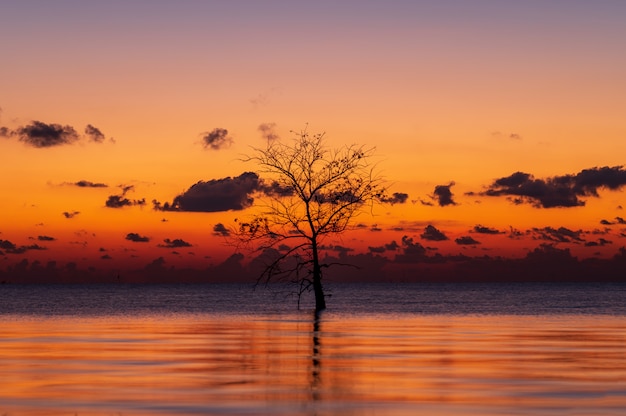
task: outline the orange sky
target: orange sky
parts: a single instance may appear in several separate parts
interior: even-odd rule
[[[591,257],[612,258],[626,243],[624,200],[626,140],[626,54],[626,4],[612,1],[495,2],[473,1],[437,1],[257,2],[111,2],[101,3],[27,1],[0,5],[0,37],[3,41],[0,69],[0,187],[0,270],[12,270],[21,262],[76,262],[79,268],[122,270],[141,268],[161,257],[168,266],[201,269],[218,265],[235,250],[213,231],[217,224],[229,225],[252,210],[193,213],[154,211],[151,200],[171,201],[197,182],[236,177],[256,167],[240,161],[242,155],[265,142],[258,126],[273,123],[273,132],[288,141],[292,130],[326,131],[329,146],[355,143],[376,147],[375,160],[394,191],[409,194],[407,203],[381,206],[356,221],[366,227],[327,244],[353,248],[355,253],[376,253],[374,249],[406,237],[428,248],[429,253],[523,257],[542,244],[569,250],[580,259]],[[502,188],[499,196],[482,195],[496,180],[523,171],[541,182],[601,167],[594,186],[576,198],[585,205],[546,207],[540,199],[528,195],[516,205]],[[73,142],[37,147],[30,141],[35,121],[54,129],[69,125],[81,137]],[[228,130],[229,145],[216,149],[203,147],[203,136],[217,128]],[[112,194],[128,199],[132,205],[112,209],[104,204]],[[435,197],[435,187],[444,185],[452,194],[448,204]],[[437,242],[424,236],[429,224],[448,238]],[[165,239],[186,241],[191,246],[165,248]],[[84,129],[89,124],[103,134],[92,141]],[[136,243],[125,238],[130,232],[149,239]],[[470,236],[479,243],[463,245],[455,239]],[[392,261],[405,247],[383,253]],[[78,187],[81,180],[107,187]]]

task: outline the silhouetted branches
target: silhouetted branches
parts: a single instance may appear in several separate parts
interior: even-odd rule
[[[375,171],[370,159],[375,149],[351,144],[334,150],[325,146],[324,133],[311,135],[305,130],[296,133],[292,142],[284,143],[277,140],[269,141],[264,149],[254,148],[254,154],[244,159],[259,165],[261,174],[271,180],[272,186],[282,191],[275,193],[266,192],[261,204],[261,212],[247,221],[240,222],[235,233],[238,242],[269,257],[258,281],[266,283],[275,280],[289,280],[297,284],[298,300],[304,292],[314,290],[316,300],[316,311],[326,308],[322,282],[322,268],[329,266],[320,264],[319,249],[321,240],[328,235],[341,233],[348,229],[352,221],[367,204],[383,201],[387,198],[384,181]]]

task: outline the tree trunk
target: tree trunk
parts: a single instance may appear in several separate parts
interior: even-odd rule
[[[322,277],[321,269],[319,261],[317,245],[315,240],[312,245],[313,257],[313,285],[315,296],[315,304],[316,302],[315,311],[319,312],[327,308],[326,307],[325,298],[321,281]]]

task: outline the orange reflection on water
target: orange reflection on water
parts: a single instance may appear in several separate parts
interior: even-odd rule
[[[326,314],[317,322],[309,313],[283,316],[185,315],[36,319],[18,316],[4,323],[0,335],[0,366],[4,382],[0,395],[0,411],[9,414],[170,414],[300,414],[304,415],[367,414],[567,414],[574,410],[581,414],[620,414],[626,407],[626,351],[626,317],[595,316],[349,316]]]

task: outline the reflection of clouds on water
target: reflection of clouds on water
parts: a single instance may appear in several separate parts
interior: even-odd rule
[[[605,414],[626,405],[626,391],[613,382],[626,377],[622,344],[626,333],[626,313],[600,314],[574,311],[576,295],[569,301],[570,313],[546,313],[548,306],[534,314],[462,312],[454,303],[488,303],[498,296],[504,304],[515,297],[514,289],[458,288],[458,296],[444,302],[454,288],[422,287],[395,301],[406,304],[398,307],[392,301],[393,286],[387,286],[388,292],[350,288],[334,291],[333,301],[337,306],[350,292],[358,301],[347,300],[342,306],[316,315],[311,311],[263,311],[262,300],[247,289],[248,304],[242,292],[209,286],[180,289],[170,286],[142,294],[132,286],[120,285],[116,288],[104,287],[87,295],[81,288],[65,287],[66,299],[54,290],[36,296],[23,288],[5,295],[21,294],[25,305],[21,312],[15,308],[3,322],[1,363],[5,377],[0,403],[10,396],[12,414],[30,414],[79,408],[85,413],[160,413],[172,415],[255,413],[262,416],[280,414],[369,414],[375,407],[377,414],[412,414],[427,409],[429,414],[550,414],[551,409],[575,408],[582,413]],[[112,307],[133,300],[134,305],[116,315],[93,306],[104,299]],[[406,305],[412,298],[415,303],[443,302],[448,311],[440,314],[437,307]],[[564,308],[568,291],[547,294]],[[72,299],[73,306],[54,312],[63,300]],[[223,306],[212,310],[210,304],[224,298]],[[49,310],[45,318],[36,314]],[[599,391],[616,393],[599,396]],[[528,293],[526,299],[540,295]],[[418,297],[418,292],[432,292]]]

